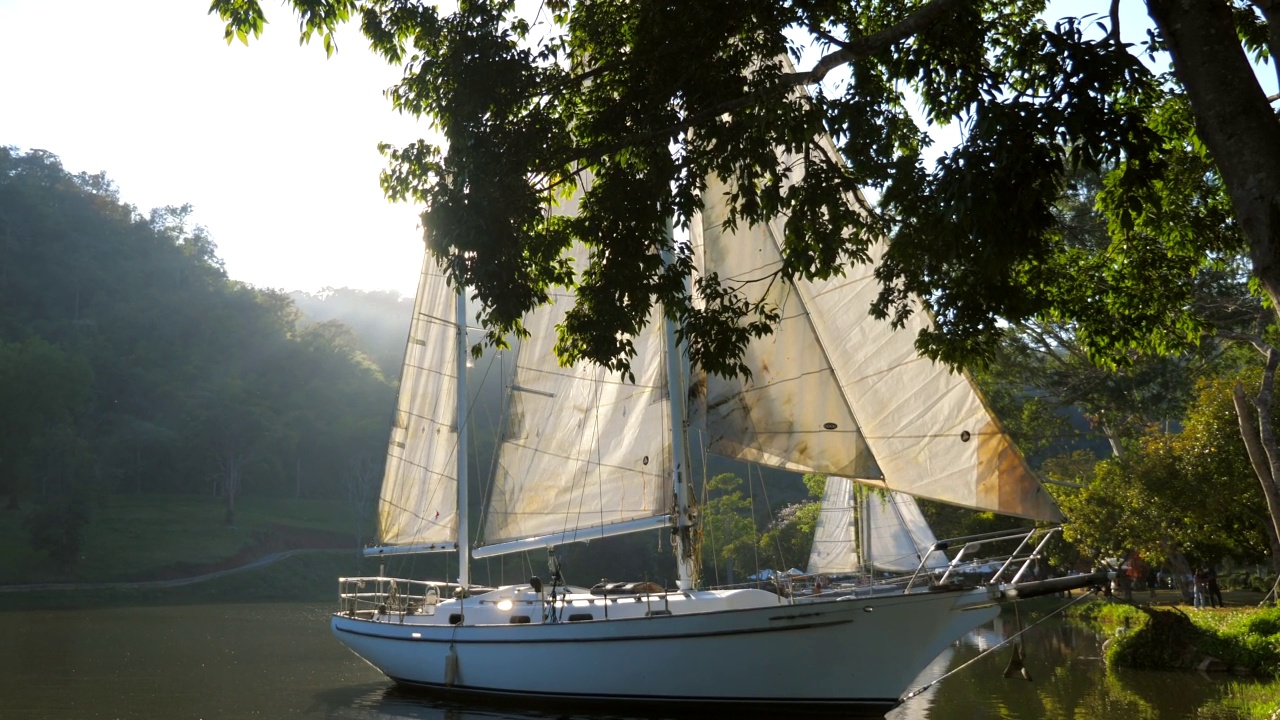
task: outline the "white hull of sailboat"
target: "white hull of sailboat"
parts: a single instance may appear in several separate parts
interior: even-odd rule
[[[535,697],[568,702],[639,702],[761,706],[773,705],[883,709],[896,705],[918,673],[948,645],[998,614],[983,590],[914,593],[884,597],[785,601],[759,590],[703,592],[572,601],[567,613],[585,609],[600,614],[607,605],[611,617],[582,622],[540,623],[540,612],[526,624],[510,624],[508,615],[524,610],[498,610],[504,589],[466,601],[464,623],[448,624],[459,609],[456,600],[439,604],[434,615],[355,617],[336,613],[331,628],[340,641],[399,684],[445,692],[495,697]]]

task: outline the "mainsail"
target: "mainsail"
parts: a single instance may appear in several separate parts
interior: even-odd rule
[[[382,546],[399,546],[406,550],[452,549],[457,541],[457,472],[458,430],[455,421],[459,376],[455,351],[458,326],[456,319],[456,295],[431,253],[425,253],[410,329],[394,424],[389,443],[379,505],[379,535]]]
[[[843,574],[869,569],[900,573],[912,572],[922,566],[931,569],[945,566],[949,560],[943,552],[930,550],[936,540],[912,496],[857,487],[848,479],[831,475],[827,479],[808,565],[808,573]]]
[[[525,320],[529,335],[518,351],[508,419],[483,529],[484,545],[491,546],[553,536],[562,543],[666,525],[672,494],[671,432],[661,313],[655,308],[644,333],[634,339],[634,383],[603,367],[583,363],[575,367],[562,367],[555,354],[556,328],[574,303],[574,296],[561,292]],[[573,251],[574,264],[580,271],[587,261],[586,249],[578,245]],[[556,211],[570,214],[576,210],[576,196]],[[477,557],[504,551],[491,547],[477,551]]]

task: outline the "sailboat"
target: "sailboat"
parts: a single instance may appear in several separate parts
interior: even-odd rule
[[[697,514],[689,468],[689,429],[695,427],[707,452],[782,469],[852,478],[871,486],[1036,520],[1059,520],[1060,513],[967,378],[917,356],[913,343],[923,312],[898,333],[866,312],[876,288],[871,265],[852,267],[844,277],[759,284],[783,316],[774,335],[754,341],[745,351],[751,379],[709,377],[687,366],[671,322],[655,309],[648,329],[634,341],[633,380],[594,366],[562,368],[552,352],[556,328],[574,299],[564,293],[529,316],[510,384],[508,415],[480,533],[473,539],[468,522],[466,435],[467,314],[465,294],[452,288],[431,256],[424,260],[379,506],[380,544],[365,554],[456,552],[458,577],[438,580],[378,577],[340,578],[340,607],[330,620],[336,638],[400,685],[448,695],[595,704],[630,712],[645,703],[680,709],[724,708],[882,712],[896,705],[916,675],[953,641],[996,616],[999,602],[1031,589],[1027,583],[964,584],[923,575],[899,592],[806,596],[751,587],[703,588],[698,581]],[[648,530],[672,534],[678,578],[673,588],[644,580],[566,586],[554,547]],[[712,177],[703,214],[690,230],[691,251],[701,270],[745,283],[771,273],[781,262],[781,220],[750,228],[728,228],[719,200],[729,189]],[[468,574],[471,559],[548,548],[549,576],[495,588],[476,588]],[[576,197],[554,211],[575,213]]]

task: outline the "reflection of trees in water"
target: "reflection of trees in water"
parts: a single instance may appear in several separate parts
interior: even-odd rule
[[[1012,644],[997,649],[889,714],[889,720],[966,720],[980,718],[1068,720],[1111,717],[1140,720],[1193,717],[1231,718],[1217,702],[1226,690],[1228,679],[1207,679],[1195,673],[1138,671],[1106,672],[1100,647],[1105,638],[1090,628],[1054,618],[1030,629],[1022,637],[1024,662],[1033,682],[1003,677],[1012,653]],[[1017,622],[1012,614],[1005,614],[956,643],[944,669],[932,665],[912,687],[922,686],[976,658],[984,650],[995,646],[1017,632]],[[1024,627],[1036,621],[1024,616]]]

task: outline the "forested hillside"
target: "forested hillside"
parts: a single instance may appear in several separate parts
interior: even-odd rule
[[[298,291],[290,292],[289,296],[303,316],[305,323],[320,323],[336,321],[350,328],[358,346],[380,369],[385,377],[395,380],[399,376],[405,348],[413,299],[391,291],[367,291],[344,287],[326,289],[314,294]]]
[[[103,499],[119,493],[216,494],[225,503],[227,523],[234,521],[235,501],[241,495],[310,498],[366,497],[381,461],[394,400],[394,381],[358,350],[352,331],[337,322],[302,323],[294,302],[283,293],[251,287],[228,278],[207,231],[189,222],[190,207],[157,209],[146,214],[122,201],[106,175],[70,174],[51,153],[0,147],[0,510],[22,518],[32,540],[66,563],[73,558],[80,529]]]

